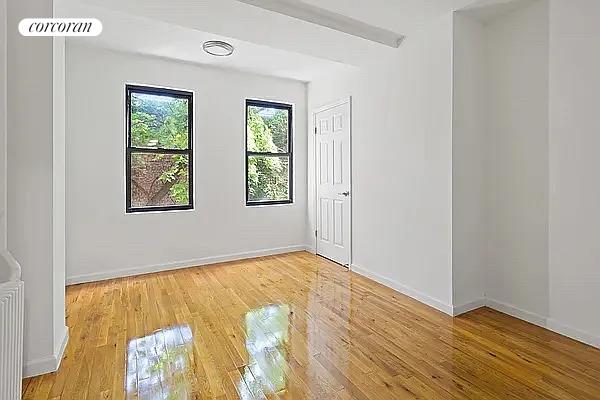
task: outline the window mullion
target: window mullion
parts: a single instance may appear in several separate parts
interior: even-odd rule
[[[174,149],[152,148],[146,148],[132,147],[128,147],[127,150],[132,153],[144,153],[167,154],[187,154],[193,150],[191,149]]]
[[[247,151],[247,155],[250,156],[255,156],[274,157],[278,157],[291,156],[292,153],[288,152],[284,153],[275,153],[263,152]]]

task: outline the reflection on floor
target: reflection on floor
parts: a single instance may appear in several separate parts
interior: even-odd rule
[[[24,399],[57,400],[114,399],[340,399],[378,400],[393,399],[492,399],[497,400],[600,399],[600,351],[486,308],[480,309],[455,319],[325,260],[303,252],[197,268],[180,270],[74,286],[67,288],[67,322],[70,329],[70,340],[59,372],[24,380]]]
[[[249,311],[245,316],[246,346],[249,357],[248,365],[244,367],[243,378],[238,384],[238,391],[242,399],[254,399],[261,394],[270,395],[284,392],[286,387],[286,369],[287,361],[285,346],[288,342],[289,319],[290,309],[288,305],[270,305]]]
[[[162,399],[162,393],[168,393],[168,398],[179,399],[187,399],[192,392],[188,376],[193,373],[190,369],[190,360],[193,361],[192,342],[192,333],[188,325],[162,329],[144,337],[131,340],[128,346],[127,355],[126,392],[131,396],[138,395],[142,398],[155,399]]]

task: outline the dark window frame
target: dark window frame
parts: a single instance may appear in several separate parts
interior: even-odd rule
[[[245,106],[245,174],[246,196],[246,206],[256,206],[275,205],[294,204],[293,190],[294,186],[294,176],[293,172],[294,168],[293,149],[293,105],[291,104],[269,101],[253,99],[246,99]],[[280,109],[288,111],[288,145],[287,152],[274,153],[268,152],[256,152],[248,150],[248,110],[250,106]],[[248,180],[248,161],[251,156],[282,157],[288,157],[288,199],[284,200],[261,200],[263,201],[250,200],[250,196]]]
[[[125,152],[126,164],[125,168],[126,192],[126,213],[137,213],[163,211],[190,210],[194,209],[193,160],[194,93],[190,91],[171,89],[151,86],[126,84],[125,89],[126,108],[125,112],[126,120],[126,147]],[[182,98],[188,100],[188,147],[185,149],[171,149],[153,148],[133,147],[131,144],[131,97],[132,93],[137,93]],[[137,153],[145,154],[152,153],[159,154],[184,155],[188,155],[188,173],[189,195],[189,203],[184,205],[132,207],[131,202],[131,163],[132,155]]]

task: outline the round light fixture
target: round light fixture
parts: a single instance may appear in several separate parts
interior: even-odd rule
[[[220,57],[232,55],[234,51],[234,47],[230,44],[226,42],[217,40],[205,41],[203,45],[203,50],[207,53],[211,55]]]

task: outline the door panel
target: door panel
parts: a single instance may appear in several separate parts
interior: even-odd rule
[[[334,165],[333,170],[333,180],[334,184],[343,184],[343,169],[344,171],[343,164],[344,161],[343,156],[343,141],[339,140],[333,140],[333,150],[334,148],[333,161]]]
[[[333,200],[333,227],[334,231],[333,240],[334,244],[340,246],[344,246],[344,239],[343,230],[344,224],[343,219],[344,209],[343,202],[339,200]]]
[[[343,265],[348,265],[350,261],[350,240],[351,236],[350,211],[351,207],[350,142],[350,101],[320,112],[315,115],[317,158],[316,162],[317,190],[317,253]]]
[[[329,163],[328,148],[328,142],[320,142],[320,172],[319,177],[320,175],[320,181],[321,185],[329,183],[328,176],[329,170],[328,161]]]
[[[318,226],[318,231],[320,235],[321,240],[328,243],[329,241],[329,230],[330,226],[329,215],[329,199],[321,198],[320,201],[321,205],[320,220],[321,222],[319,228]]]

